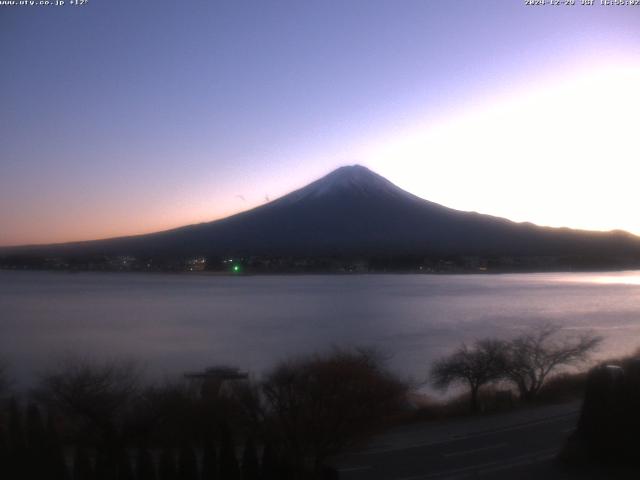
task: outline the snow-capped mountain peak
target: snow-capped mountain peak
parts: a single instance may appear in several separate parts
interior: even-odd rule
[[[365,167],[360,165],[350,165],[341,167],[306,186],[284,197],[288,202],[295,202],[303,199],[320,198],[332,195],[373,196],[413,197],[414,196],[396,186],[388,180]]]

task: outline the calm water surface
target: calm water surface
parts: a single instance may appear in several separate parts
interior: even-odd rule
[[[573,331],[596,330],[607,338],[599,356],[631,352],[640,346],[640,272],[583,274],[421,275],[285,276],[228,277],[154,274],[65,273],[0,271],[0,356],[9,361],[14,378],[26,385],[33,375],[67,352],[100,357],[124,357],[142,360],[152,373],[174,374],[219,363],[231,363],[259,374],[278,360],[293,354],[322,350],[334,345],[375,346],[392,355],[391,366],[399,372],[423,379],[431,360],[449,351],[460,342],[491,335],[508,337],[527,327],[552,320]]]

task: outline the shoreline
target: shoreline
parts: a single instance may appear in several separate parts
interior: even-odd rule
[[[374,276],[397,275],[432,276],[460,276],[464,275],[481,276],[514,275],[557,274],[622,273],[640,271],[640,266],[632,266],[619,269],[606,268],[600,269],[550,269],[528,270],[491,270],[479,271],[475,270],[461,271],[408,271],[404,270],[392,271],[379,271],[357,272],[333,271],[304,272],[298,271],[247,272],[213,271],[137,270],[131,270],[81,269],[53,269],[17,268],[0,268],[0,272],[42,272],[75,274],[84,273],[148,274],[164,274],[180,276],[217,277],[298,276]]]

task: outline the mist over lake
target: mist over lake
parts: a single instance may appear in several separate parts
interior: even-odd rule
[[[462,342],[486,336],[510,337],[524,328],[552,321],[574,331],[595,330],[606,338],[596,357],[629,353],[640,346],[640,272],[608,273],[563,273],[483,275],[330,275],[308,276],[227,276],[109,273],[74,273],[0,271],[0,356],[9,362],[11,373],[20,386],[27,386],[35,375],[67,352],[101,358],[131,358],[141,361],[152,375],[173,375],[221,363],[233,364],[258,375],[278,361],[293,355],[324,350],[333,346],[374,346],[391,356],[390,367],[402,374],[423,380],[431,361]]]

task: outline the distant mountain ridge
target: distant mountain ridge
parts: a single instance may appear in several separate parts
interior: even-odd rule
[[[516,223],[502,218],[451,209],[408,193],[381,176],[360,165],[342,167],[302,188],[262,206],[219,220],[151,234],[93,241],[44,246],[18,247],[0,250],[0,255],[22,254],[71,255],[127,255],[148,257],[159,256],[221,256],[225,255],[318,257],[323,256],[430,255],[529,256],[586,256],[602,258],[627,258],[640,259],[640,238],[625,232],[595,232],[557,228],[541,227],[528,223]]]

